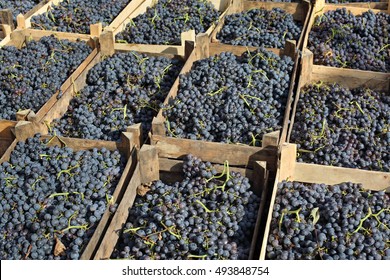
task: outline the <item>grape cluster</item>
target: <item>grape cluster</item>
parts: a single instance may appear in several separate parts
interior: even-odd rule
[[[190,72],[180,76],[180,82],[177,97],[163,109],[163,114],[167,119],[166,123],[167,135],[175,137],[217,142],[238,143],[253,145],[259,145],[264,134],[281,128],[290,85],[290,77],[294,64],[291,58],[287,56],[280,57],[262,47],[254,51],[245,53],[238,57],[227,51],[195,62]]]
[[[298,41],[302,30],[302,24],[294,20],[292,15],[279,8],[274,8],[270,10],[262,8],[260,9],[253,9],[244,12],[228,15],[225,17],[225,21],[221,31],[217,34],[217,38],[223,43],[234,45],[255,46],[263,46],[269,48],[284,48],[286,40],[294,40]]]
[[[90,139],[119,140],[121,131],[126,131],[127,126],[137,123],[141,123],[146,136],[150,130],[153,117],[157,115],[160,105],[165,99],[180,71],[183,63],[180,59],[149,56],[135,52],[128,52],[126,53],[118,53],[96,65],[89,72],[87,76],[87,85],[71,101],[67,111],[63,117],[54,121],[52,126],[59,135]]]
[[[40,2],[42,1],[40,0],[0,0],[0,10],[5,9],[10,9],[12,12],[14,21],[16,21],[16,19],[17,15],[21,14],[25,14],[29,11],[36,5]]]
[[[0,233],[2,237],[0,241],[0,259],[79,259],[85,247],[91,238],[112,197],[113,190],[118,182],[124,168],[124,160],[118,151],[110,151],[104,148],[87,151],[74,151],[68,147],[49,146],[37,136],[30,138],[23,142],[19,142],[11,155],[10,160],[0,165]],[[111,203],[110,210],[115,211],[115,205]]]
[[[297,144],[300,155],[298,161],[337,166],[366,169],[390,172],[390,156],[389,152],[390,142],[390,96],[384,92],[379,92],[365,88],[348,89],[337,84],[320,83],[307,85],[301,92],[291,136],[291,141]]]
[[[149,44],[158,44],[181,45],[181,33],[190,30],[195,30],[196,34],[204,32],[214,23],[219,19],[220,11],[216,10],[211,2],[203,0],[159,0],[155,6],[147,9],[145,13],[136,17],[126,26],[125,30],[120,33],[115,37],[118,42],[125,41],[128,43]]]
[[[277,194],[274,206],[266,254],[268,259],[294,259],[351,260],[357,259],[370,260],[390,259],[390,198],[384,191],[378,192],[365,191],[359,184],[343,183],[331,186],[320,184],[307,185],[299,182],[283,181],[278,185]]]
[[[90,34],[90,25],[101,22],[104,27],[108,26],[119,14],[131,0],[114,0],[108,1],[100,0],[96,1],[84,0],[67,0],[59,3],[58,5],[54,6],[45,13],[32,17],[31,24],[33,28],[48,30],[86,34]]]
[[[15,119],[16,112],[26,109],[39,110],[50,97],[57,92],[65,80],[72,74],[92,50],[83,42],[71,42],[67,40],[59,40],[53,36],[41,38],[39,41],[30,41],[26,42],[26,46],[21,49],[11,46],[6,46],[0,49],[0,119],[7,119],[11,120]]]
[[[390,15],[383,12],[375,13],[371,10],[365,12],[361,15],[356,16],[344,8],[326,12],[322,15],[317,17],[309,35],[308,48],[314,53],[314,63],[328,66],[348,68],[384,72],[390,72],[390,57],[388,49],[389,45],[390,23]]]
[[[260,198],[251,191],[249,180],[237,172],[230,172],[228,163],[226,163],[223,173],[219,175],[211,163],[202,161],[198,158],[188,154],[184,159],[183,164],[184,179],[173,184],[166,184],[159,180],[151,183],[150,190],[143,196],[137,196],[133,205],[129,212],[129,216],[122,234],[117,245],[112,254],[111,258],[155,259],[248,259],[249,250],[259,206]]]

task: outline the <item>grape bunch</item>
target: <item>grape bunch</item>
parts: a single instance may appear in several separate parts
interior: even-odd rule
[[[19,142],[11,154],[10,160],[0,165],[0,233],[2,237],[0,241],[0,259],[39,259],[79,259],[107,208],[114,212],[116,205],[112,201],[112,193],[118,182],[125,165],[124,159],[118,151],[110,151],[104,148],[99,149],[75,151],[68,147],[48,146],[48,142],[42,141],[38,135],[23,142]]]
[[[0,0],[0,10],[7,9],[11,10],[13,15],[13,18],[16,24],[16,19],[17,15],[21,14],[25,14],[29,11],[36,5],[40,2],[42,1],[40,0]]]
[[[112,254],[111,258],[140,259],[144,260],[153,259],[177,259],[248,259],[251,241],[256,221],[260,198],[251,191],[249,179],[236,172],[229,171],[229,164],[225,163],[223,172],[219,175],[211,162],[202,162],[200,158],[188,154],[183,160],[183,180],[170,184],[166,184],[160,180],[152,182],[146,194],[137,196],[132,207],[129,211],[129,216],[122,234]]]
[[[279,8],[273,8],[269,10],[262,8],[260,9],[253,9],[244,12],[228,15],[225,17],[225,21],[221,31],[217,34],[217,38],[223,43],[234,45],[255,46],[257,47],[262,46],[269,48],[284,48],[286,40],[294,40],[298,41],[302,31],[302,24],[299,22],[294,20],[292,15]]]
[[[327,66],[358,69],[370,71],[389,72],[390,70],[389,36],[390,30],[390,15],[383,12],[375,13],[371,10],[356,16],[344,8],[326,12],[322,15],[317,17],[309,35],[308,48],[314,53],[314,64],[326,65]]]
[[[328,84],[320,82],[308,85],[301,91],[300,98],[298,102],[296,115],[291,135],[291,141],[297,144],[299,155],[298,161],[320,164],[390,172],[390,156],[389,152],[390,142],[390,98],[387,92],[380,92],[366,88],[349,89],[337,84]]]
[[[268,259],[291,260],[295,259],[314,260],[352,260],[356,259],[371,260],[379,260],[383,259],[390,260],[390,198],[384,191],[376,192],[363,189],[361,185],[347,182],[329,186],[324,184],[304,184],[299,182],[283,181],[278,186],[276,198],[272,214],[271,226],[266,253]]]
[[[157,114],[161,104],[170,90],[182,67],[183,63],[180,59],[172,59],[161,56],[156,57],[134,52],[118,53],[96,65],[90,70],[87,76],[87,85],[71,101],[67,111],[61,119],[54,120],[52,127],[56,134],[79,138],[109,140],[117,141],[120,137],[121,131],[125,131],[128,126],[137,123],[141,123],[146,137],[151,128],[152,119]]]
[[[90,34],[90,24],[102,23],[103,27],[107,26],[114,20],[130,1],[131,0],[116,0],[106,1],[100,0],[96,1],[84,0],[68,0],[60,2],[58,5],[52,7],[45,13],[32,17],[31,22],[32,28],[57,31],[62,32],[69,32],[85,34]]]
[[[119,42],[125,41],[127,43],[177,45],[181,45],[181,33],[190,30],[195,30],[196,34],[204,32],[218,20],[220,12],[214,8],[213,4],[207,0],[159,0],[155,6],[147,9],[145,13],[136,17],[126,26],[125,30],[116,35],[116,40]]]
[[[85,59],[92,50],[83,42],[71,42],[67,40],[59,40],[53,36],[41,38],[39,41],[30,41],[26,42],[26,46],[21,49],[11,46],[4,46],[0,51],[0,119],[4,119],[13,120],[19,110],[30,109],[36,111],[40,109],[50,97],[58,91],[63,83],[77,68]]]
[[[238,57],[227,51],[195,62],[190,72],[180,76],[178,93],[174,100],[163,109],[163,114],[166,118],[167,135],[175,137],[197,140],[205,140],[214,142],[239,143],[258,146],[264,134],[281,128],[290,85],[290,77],[295,62],[288,56],[279,56],[263,48],[259,48],[255,51],[245,53]]]

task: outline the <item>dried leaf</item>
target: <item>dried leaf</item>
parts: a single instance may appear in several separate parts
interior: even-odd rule
[[[313,218],[313,225],[315,225],[318,221],[320,217],[319,208],[317,207],[313,209],[312,210],[310,216],[311,217]]]
[[[55,240],[56,242],[54,250],[54,256],[59,256],[65,252],[66,248],[59,238],[56,236],[55,235]]]
[[[138,186],[137,189],[137,194],[141,196],[145,196],[147,193],[148,192],[150,191],[150,187],[146,185],[140,185],[142,186]]]

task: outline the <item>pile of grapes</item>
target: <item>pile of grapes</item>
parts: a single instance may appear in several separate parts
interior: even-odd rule
[[[29,11],[36,5],[40,2],[42,1],[40,0],[0,0],[0,10],[7,9],[11,9],[13,16],[15,22],[16,20],[17,15],[21,14],[25,14]]]
[[[219,19],[220,12],[214,8],[213,4],[207,0],[159,0],[155,6],[147,9],[145,13],[136,17],[126,26],[125,30],[116,36],[116,40],[119,42],[146,44],[158,44],[181,45],[181,33],[190,30],[195,30],[196,34],[204,32],[214,23]]]
[[[111,257],[115,258],[138,259],[171,259],[248,259],[251,241],[259,207],[260,198],[250,191],[249,179],[238,173],[229,171],[229,165],[225,162],[225,168],[222,174],[218,175],[212,164],[203,161],[189,154],[184,160],[183,165],[184,179],[171,185],[158,181],[151,182],[150,190],[143,196],[137,196],[131,209],[122,235]]]
[[[361,15],[355,16],[344,8],[331,11],[329,11],[317,17],[309,35],[308,48],[314,53],[314,63],[328,66],[348,68],[384,72],[390,72],[389,36],[390,30],[390,15],[383,12],[375,13],[370,10]]]
[[[30,138],[25,142],[19,142],[12,153],[9,161],[0,165],[0,236],[0,259],[79,259],[106,209],[115,210],[116,205],[111,204],[112,194],[123,171],[125,162],[118,151],[109,151],[105,148],[86,151],[74,151],[68,147],[62,148],[57,146],[49,147],[46,142],[41,142],[37,134],[34,138]]]
[[[298,161],[320,164],[390,172],[390,98],[388,93],[375,91],[365,88],[348,89],[337,84],[327,84],[320,82],[308,85],[301,91],[291,137],[291,141],[297,144],[300,155]]]
[[[217,38],[223,43],[234,45],[255,46],[263,46],[269,48],[284,48],[286,40],[294,40],[298,41],[302,30],[302,24],[294,20],[292,15],[279,8],[275,8],[268,10],[263,8],[259,9],[251,9],[251,10],[235,14],[227,15],[222,30],[217,34]]]
[[[320,184],[307,185],[298,182],[284,181],[278,185],[277,194],[273,210],[270,233],[267,248],[267,259],[298,259],[347,260],[361,259],[366,260],[373,260],[390,259],[390,198],[385,192],[373,192],[362,189],[361,185],[350,183],[343,183],[331,186]]]
[[[57,134],[67,136],[79,138],[109,140],[119,140],[121,131],[125,131],[128,126],[137,123],[141,123],[146,136],[150,130],[153,117],[158,113],[160,107],[182,68],[183,62],[178,59],[172,59],[161,56],[156,57],[134,52],[118,53],[106,59],[92,68],[87,75],[87,85],[72,99],[65,115],[60,119],[55,120],[52,125]]]
[[[172,103],[163,108],[163,113],[166,118],[167,135],[175,137],[217,142],[240,143],[258,146],[264,134],[281,128],[290,85],[290,77],[294,64],[293,60],[287,56],[280,57],[262,47],[252,52],[245,52],[240,58],[227,51],[195,62],[190,72],[180,77],[180,82],[177,96]]]
[[[44,13],[43,14],[32,17],[31,24],[33,28],[48,30],[86,34],[90,34],[90,25],[101,22],[104,27],[108,26],[119,14],[126,6],[131,1],[129,0],[94,1],[86,0],[64,0]]]
[[[18,110],[31,109],[37,112],[51,96],[57,92],[63,83],[77,68],[85,59],[92,50],[83,42],[71,42],[67,40],[59,40],[53,36],[41,38],[39,41],[30,41],[26,42],[26,46],[21,49],[11,46],[6,46],[0,49],[0,119],[6,119],[13,120]]]

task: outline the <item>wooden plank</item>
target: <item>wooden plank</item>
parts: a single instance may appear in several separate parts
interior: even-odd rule
[[[129,183],[121,201],[123,201],[119,205],[111,222],[94,257],[95,260],[109,259],[116,245],[119,238],[123,231],[123,228],[125,224],[129,214],[129,210],[133,205],[135,198],[137,194],[137,189],[141,184],[141,177],[139,165],[138,164]]]
[[[9,160],[12,152],[16,146],[18,141],[17,139],[14,139],[10,146],[4,151],[6,152],[3,152],[3,154],[0,159],[0,164],[1,164]]]
[[[13,141],[13,139],[8,139],[0,138],[0,158],[2,157],[12,143]]]
[[[179,55],[184,55],[182,46],[157,45],[136,44],[132,44],[114,43],[114,49],[119,52],[136,51],[146,53],[158,53],[162,54]]]
[[[148,7],[150,7],[154,6],[154,1],[152,0],[132,0],[111,23],[108,28],[113,31],[115,35],[123,31],[128,23],[130,23],[132,19],[136,17],[141,14],[145,13]]]
[[[281,131],[276,131],[272,132],[269,133],[265,134],[264,135],[262,141],[262,147],[264,148],[270,146],[277,146],[279,142],[280,132]]]
[[[264,231],[259,259],[261,260],[265,260],[266,258],[266,250],[268,242],[268,239],[271,227],[271,224],[273,212],[275,200],[278,187],[278,184],[280,181],[276,179],[273,186],[271,198],[268,212],[267,219]],[[279,168],[276,174],[276,178],[280,178],[280,170]]]
[[[33,15],[38,11],[45,5],[49,2],[51,1],[49,0],[44,0],[42,1],[33,7],[31,10],[24,14],[24,16],[25,18],[29,18]]]
[[[308,183],[323,183],[329,185],[338,184],[344,182],[360,183],[367,189],[378,191],[386,189],[390,190],[390,172],[385,172],[371,171],[358,169],[334,167],[332,166],[315,165],[306,163],[296,163],[296,164],[293,180]]]
[[[220,143],[209,142],[196,140],[182,139],[167,137],[156,135],[152,135],[152,141],[158,150],[159,157],[172,158],[181,158],[189,153],[202,155],[202,160],[222,164],[225,162],[221,160],[221,155],[223,155],[224,160],[228,160],[230,165],[234,166],[249,167],[253,166],[253,161],[267,161],[269,170],[276,170],[276,161],[277,147],[272,147],[262,148],[243,145],[239,145]]]
[[[183,164],[183,160],[171,159],[160,157],[159,158],[159,165],[160,173],[163,172],[169,174],[173,173],[180,174],[182,173]],[[243,168],[231,166],[229,166],[229,170],[231,171],[240,173],[252,181],[257,182],[254,178],[257,176],[255,171],[249,168]],[[223,172],[224,168],[224,164],[213,164],[213,166],[217,171],[218,172]],[[256,185],[254,189],[257,189],[256,194],[260,195],[261,194],[257,191],[261,188]],[[202,155],[198,155],[203,161]],[[263,182],[260,179],[259,183]]]
[[[60,40],[65,40],[63,39],[69,40],[74,42],[79,41],[88,41],[92,39],[91,35],[87,34],[81,34],[65,32],[52,31],[48,30],[39,30],[28,28],[26,29],[25,30],[25,36],[31,38],[29,39],[37,40],[45,36],[49,36],[53,35]]]

